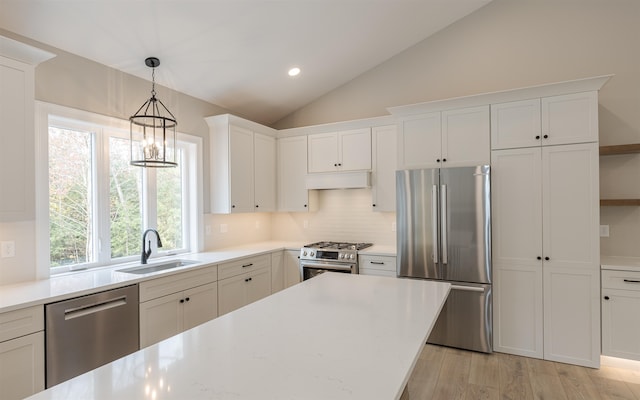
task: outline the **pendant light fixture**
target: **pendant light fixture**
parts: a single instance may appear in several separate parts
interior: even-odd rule
[[[145,58],[145,64],[152,69],[152,83],[151,98],[144,103],[130,119],[130,141],[131,165],[145,167],[176,167],[176,130],[177,122],[174,116],[156,96],[155,87],[155,68],[160,65],[160,60],[155,57]]]

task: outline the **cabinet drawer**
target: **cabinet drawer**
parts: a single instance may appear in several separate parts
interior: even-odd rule
[[[142,302],[202,285],[217,281],[217,266],[208,267],[182,273],[159,278],[144,282],[139,283],[139,301]]]
[[[219,279],[223,279],[245,273],[259,268],[271,266],[271,258],[270,254],[265,254],[259,256],[249,257],[221,264],[218,266]]]
[[[618,289],[640,291],[640,271],[628,271],[606,270],[602,270],[602,288],[613,289]]]
[[[361,255],[359,258],[359,269],[364,270],[378,270],[383,271],[392,272],[395,277],[396,269],[396,258],[389,256],[370,256]]]
[[[8,340],[36,332],[44,330],[44,310],[43,306],[35,306],[31,307],[7,312],[0,314],[0,342]]]

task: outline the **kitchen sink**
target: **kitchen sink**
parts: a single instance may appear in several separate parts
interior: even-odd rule
[[[194,264],[198,263],[197,261],[185,260],[178,259],[161,263],[139,265],[137,266],[124,269],[116,270],[119,272],[134,274],[145,274],[167,270],[180,267]]]

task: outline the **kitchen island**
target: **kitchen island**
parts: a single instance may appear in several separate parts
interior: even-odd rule
[[[327,273],[282,291],[178,335],[34,395],[29,399],[136,399],[141,398],[164,399],[399,399],[402,394],[420,352],[447,297],[450,287],[447,283],[334,273]]]

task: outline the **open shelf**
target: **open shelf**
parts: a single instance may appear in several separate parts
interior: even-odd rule
[[[626,144],[624,145],[601,146],[599,149],[599,155],[616,155],[625,154],[640,153],[640,144]]]
[[[640,206],[640,199],[601,199],[600,202],[600,206]]]

